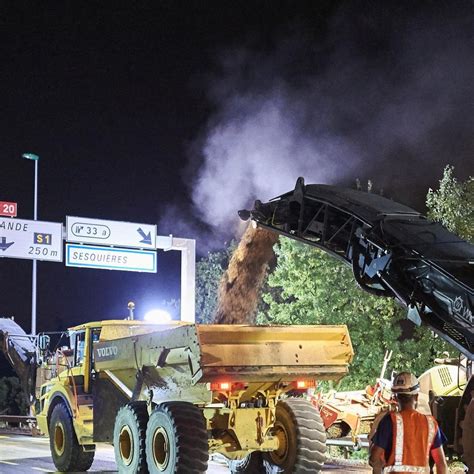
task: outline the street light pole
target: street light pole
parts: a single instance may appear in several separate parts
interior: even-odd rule
[[[31,335],[36,335],[36,312],[37,290],[37,262],[34,258],[33,262],[32,273],[32,302],[31,325]],[[39,156],[35,154],[31,153],[23,153],[22,158],[33,160],[35,164],[34,175],[34,220],[37,221],[38,194],[38,168]]]

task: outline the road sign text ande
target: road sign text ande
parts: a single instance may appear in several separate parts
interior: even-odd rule
[[[28,232],[28,224],[14,221],[8,222],[10,221],[0,221],[0,229],[7,230]]]

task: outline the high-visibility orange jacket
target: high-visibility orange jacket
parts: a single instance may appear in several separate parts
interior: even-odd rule
[[[429,458],[430,452],[438,427],[436,420],[431,416],[424,415],[414,410],[404,410],[398,413],[390,412],[393,430],[393,440],[391,453],[383,472],[406,473],[429,473]]]

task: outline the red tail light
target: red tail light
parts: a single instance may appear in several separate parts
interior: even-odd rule
[[[211,383],[211,385],[210,387],[212,391],[227,391],[231,389],[231,383],[227,382],[217,382],[215,383]]]
[[[315,388],[316,386],[315,380],[298,380],[300,381],[296,381],[296,388],[298,389],[302,389]]]

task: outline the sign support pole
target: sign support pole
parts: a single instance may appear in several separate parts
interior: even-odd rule
[[[31,335],[36,335],[37,299],[37,261],[33,259],[32,278],[32,305],[31,328]],[[37,221],[38,192],[38,160],[35,160],[35,170],[34,193],[34,220]]]
[[[36,314],[37,292],[37,261],[33,259],[32,276],[32,303],[31,326],[31,335],[36,335]],[[34,220],[37,221],[38,194],[38,166],[39,156],[32,153],[25,153],[21,156],[26,159],[32,160],[35,162],[34,175]]]
[[[157,249],[162,249],[166,251],[171,250],[176,250],[181,252],[181,310],[180,321],[195,323],[195,285],[196,251],[196,243],[195,239],[177,238],[170,235],[171,246],[157,244]],[[157,239],[160,240],[160,235]]]

